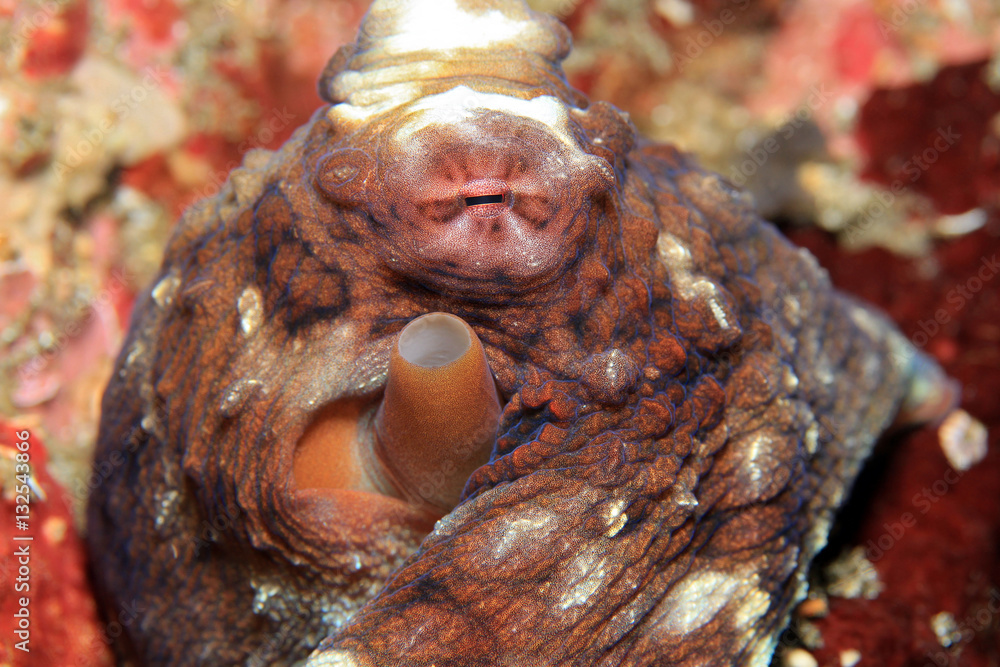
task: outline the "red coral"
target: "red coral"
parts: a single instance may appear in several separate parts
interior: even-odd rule
[[[71,70],[85,49],[88,30],[88,14],[86,2],[81,0],[59,7],[59,3],[45,3],[35,11],[26,10],[19,18],[14,39],[27,39],[27,44],[22,69],[28,76],[41,78],[61,75]]]
[[[986,81],[988,62],[981,62],[945,67],[932,81],[897,89],[879,89],[874,92],[860,110],[857,137],[870,159],[863,176],[884,184],[899,182],[931,198],[943,213],[959,213],[995,200],[1000,190],[1000,139],[991,125],[996,114],[1000,113],[1000,93],[991,90]]]
[[[83,546],[74,528],[67,493],[52,477],[46,467],[47,455],[43,444],[33,432],[25,439],[26,429],[0,420],[2,471],[3,496],[0,500],[0,541],[4,546],[0,561],[0,634],[0,660],[3,664],[44,666],[72,664],[81,667],[111,666],[110,641],[103,638],[115,628],[100,623],[85,572]],[[24,484],[28,477],[16,478],[16,455],[27,453],[31,466],[30,485]],[[29,486],[30,499],[28,515],[16,513],[18,495],[24,496],[24,486]],[[18,520],[24,520],[27,529],[21,529]],[[30,444],[18,448],[16,443],[26,442]]]
[[[865,84],[869,79],[879,51],[887,46],[887,41],[878,28],[879,17],[871,6],[864,4],[856,4],[845,9],[840,17],[833,41],[833,50],[839,56],[832,64],[839,77],[853,84]]]
[[[130,48],[136,53],[145,53],[173,46],[175,39],[174,25],[181,19],[181,11],[173,0],[112,0],[108,5],[108,16],[113,25],[120,24],[128,28]]]

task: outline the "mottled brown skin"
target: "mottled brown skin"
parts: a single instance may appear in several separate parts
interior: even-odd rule
[[[141,664],[294,664],[327,638],[310,665],[765,665],[794,603],[804,595],[807,565],[825,541],[831,519],[875,440],[905,399],[915,362],[892,326],[832,289],[822,268],[755,215],[747,198],[676,150],[643,141],[616,109],[597,103],[569,113],[575,141],[597,161],[557,189],[544,156],[560,151],[539,124],[500,113],[479,115],[474,136],[434,125],[419,136],[420,154],[401,154],[381,139],[395,119],[347,129],[322,108],[278,153],[252,152],[218,197],[189,210],[167,250],[160,281],[141,302],[104,402],[97,462],[113,470],[91,497],[88,528],[95,580],[108,614],[134,599],[149,610],[126,629],[117,650]],[[291,471],[296,442],[323,407],[350,403],[369,415],[377,408],[393,338],[409,320],[434,310],[458,315],[479,335],[505,405],[494,455],[470,477],[459,505],[444,518],[400,500],[360,492],[296,489]],[[479,267],[435,236],[452,216],[474,214],[434,178],[448,171],[469,182],[500,178],[516,192],[503,228],[484,228]],[[529,270],[502,255],[517,224],[529,226],[546,261]],[[535,83],[520,95],[548,94],[585,106],[564,83]],[[463,81],[472,89],[498,90],[498,82],[473,74]],[[350,48],[334,58],[325,81],[353,62]]]

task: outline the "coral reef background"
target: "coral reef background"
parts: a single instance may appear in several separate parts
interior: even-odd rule
[[[784,664],[919,666],[1000,664],[1000,272],[1000,6],[989,0],[538,0],[532,4],[568,23],[577,47],[566,67],[574,86],[629,111],[638,128],[650,138],[676,143],[755,195],[761,212],[816,254],[835,284],[885,308],[915,344],[933,354],[964,387],[963,407],[991,429],[987,458],[957,474],[941,452],[939,432],[931,427],[890,438],[859,484],[824,566],[816,568],[815,596],[805,603],[776,660]],[[82,501],[107,473],[90,466],[100,398],[137,294],[153,277],[172,226],[185,206],[214,193],[247,151],[279,146],[320,104],[314,81],[337,46],[352,39],[366,2],[341,0],[41,0],[0,3],[0,373],[0,544],[10,545],[15,526],[15,431],[29,430],[32,445],[33,619],[32,654],[14,650],[15,548],[0,546],[0,665],[110,665],[106,640],[142,615],[141,603],[111,619],[99,619],[90,601],[77,534]]]

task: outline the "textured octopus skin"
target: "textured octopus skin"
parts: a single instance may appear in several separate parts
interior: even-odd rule
[[[611,105],[589,102],[565,83],[559,64],[569,50],[569,35],[559,23],[516,2],[435,3],[435,22],[457,26],[432,44],[411,28],[429,8],[380,2],[369,12],[357,43],[338,50],[319,84],[327,104],[279,150],[250,152],[219,195],[187,211],[166,251],[160,278],[141,299],[104,400],[96,464],[112,471],[88,502],[88,540],[98,598],[109,616],[128,603],[143,610],[115,644],[121,658],[142,665],[735,665],[766,666],[794,605],[805,596],[807,571],[873,443],[900,410],[929,400],[916,389],[940,373],[882,317],[834,290],[817,262],[758,217],[747,197],[673,147],[647,142]],[[489,459],[468,478],[460,503],[442,517],[405,501],[357,491],[297,488],[292,470],[296,444],[321,410],[349,404],[368,414],[381,398],[392,341],[408,320],[436,310],[458,315],[478,334],[504,403],[499,432]],[[481,220],[463,197],[495,191],[504,201]]]

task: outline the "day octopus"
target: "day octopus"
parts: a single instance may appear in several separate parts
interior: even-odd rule
[[[834,290],[816,261],[755,215],[751,199],[674,147],[638,137],[626,114],[569,87],[560,66],[571,44],[565,27],[515,1],[378,1],[367,15],[356,42],[337,51],[319,83],[326,105],[279,150],[250,152],[219,194],[187,211],[166,251],[161,274],[140,303],[105,397],[95,464],[111,471],[89,502],[88,542],[101,603],[112,619],[124,605],[139,611],[115,645],[121,660],[140,665],[297,665],[318,666],[767,665],[793,608],[806,595],[808,570],[876,437],[895,421],[934,418],[956,399],[953,384],[882,315]]]

